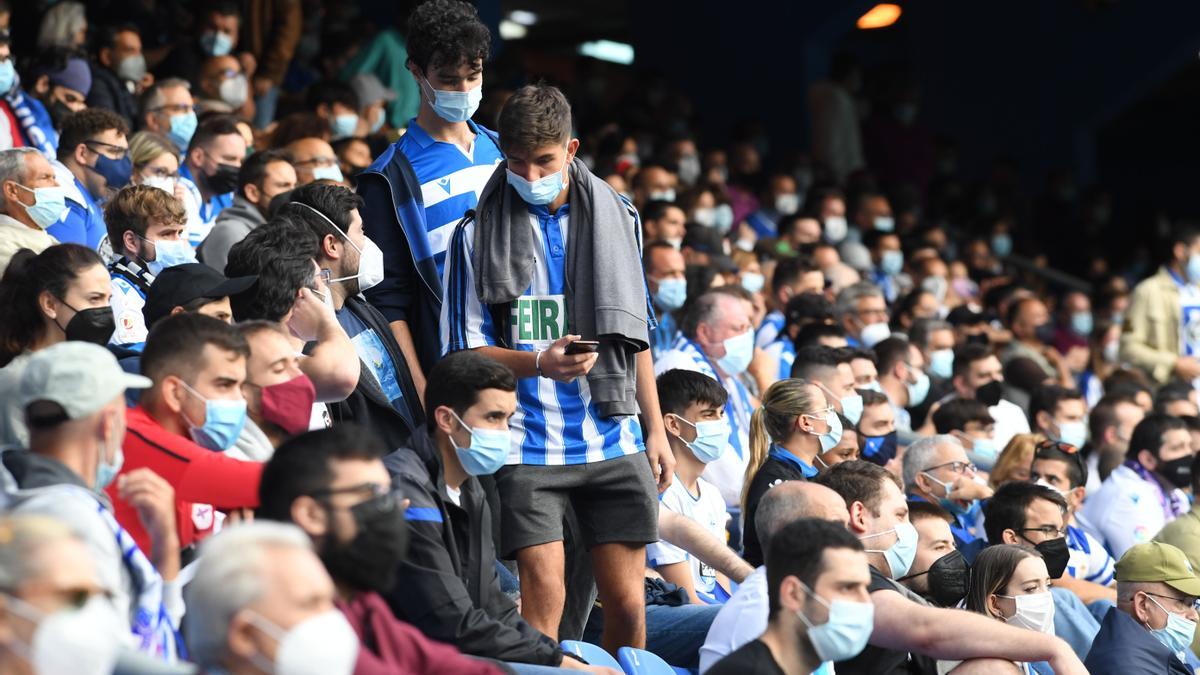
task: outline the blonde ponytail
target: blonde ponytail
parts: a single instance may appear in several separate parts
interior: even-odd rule
[[[755,477],[767,458],[771,444],[785,441],[794,430],[796,418],[801,414],[814,412],[815,399],[810,395],[810,387],[815,386],[812,382],[796,377],[777,381],[769,387],[763,397],[760,407],[756,409],[751,417],[749,435],[749,458],[743,485],[741,502],[743,515],[747,512],[749,489]]]

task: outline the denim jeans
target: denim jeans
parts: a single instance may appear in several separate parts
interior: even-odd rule
[[[720,609],[721,605],[702,605],[690,604],[681,606],[647,605],[646,610],[647,638],[646,649],[673,666],[695,670],[699,668],[699,650],[707,635],[709,628]],[[592,611],[584,632],[584,640],[599,644],[603,626],[602,611]]]

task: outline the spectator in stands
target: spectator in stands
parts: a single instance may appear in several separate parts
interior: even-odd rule
[[[809,382],[819,387],[835,411],[843,414],[854,424],[858,423],[862,413],[862,398],[855,390],[853,372],[850,366],[851,353],[833,347],[821,345],[809,345],[798,350],[791,371],[791,377]]]
[[[861,282],[843,289],[837,296],[836,309],[838,319],[845,331],[851,346],[871,348],[890,336],[886,301],[881,290],[871,283]]]
[[[956,548],[954,538],[950,528],[954,518],[939,506],[922,501],[909,501],[909,518],[918,534],[918,548],[908,574],[898,580],[933,606],[956,608],[966,593],[970,570],[964,557]]]
[[[46,232],[47,228],[58,222],[66,208],[64,192],[58,185],[53,168],[43,155],[32,148],[12,148],[0,152],[0,275],[18,250],[27,249],[38,254],[59,241]]]
[[[1083,448],[1087,441],[1087,406],[1081,393],[1077,390],[1056,385],[1043,385],[1032,392],[1029,413],[1036,433],[1040,433],[1051,439],[1079,448]]]
[[[658,241],[662,241],[667,243],[677,250],[681,248],[685,231],[686,215],[682,209],[673,202],[661,201],[650,201],[641,212],[643,231],[643,241],[647,244]]]
[[[1015,434],[1027,434],[1030,430],[1029,421],[1024,411],[1014,403],[1002,398],[1004,377],[1000,361],[985,345],[969,343],[957,348],[953,363],[953,383],[957,397],[979,400],[988,406],[988,411],[995,421],[995,439],[997,447],[1006,447]]]
[[[1142,369],[1158,384],[1165,384],[1173,375],[1187,382],[1200,376],[1200,345],[1182,331],[1198,304],[1200,280],[1200,231],[1188,228],[1174,230],[1165,242],[1169,245],[1161,257],[1162,265],[1156,274],[1140,282],[1134,289],[1122,332],[1120,354],[1121,360]]]
[[[203,241],[219,213],[232,204],[240,168],[246,155],[247,144],[233,117],[219,114],[207,118],[198,125],[188,145],[185,159],[179,170],[181,181],[198,205],[201,224],[208,226],[205,230],[198,229],[189,235],[197,246]]]
[[[1046,634],[1054,634],[1055,620],[1054,601],[1050,591],[1051,577],[1047,576],[1046,564],[1039,553],[1025,545],[994,545],[982,552],[973,566],[964,608],[1012,626]],[[1026,673],[1029,669],[1028,664],[1019,664]]]
[[[70,172],[74,179],[74,190],[68,189],[66,202],[68,211],[63,219],[47,228],[47,232],[61,242],[80,243],[95,249],[106,233],[105,226],[99,202],[109,198],[130,181],[132,167],[128,152],[128,125],[120,116],[106,109],[96,108],[70,114],[64,121],[61,129],[57,158]]]
[[[53,126],[61,132],[65,119],[72,113],[86,109],[86,98],[90,91],[92,83],[88,62],[75,50],[60,47],[39,53],[31,69],[35,76],[33,90],[48,113]]]
[[[211,56],[204,60],[199,71],[197,107],[200,115],[211,112],[232,114],[241,119],[245,119],[253,115],[253,104],[250,95],[248,79],[238,58],[231,55]]]
[[[157,82],[146,90],[141,99],[141,122],[144,129],[167,136],[181,151],[188,149],[198,126],[197,114],[194,109],[194,100],[187,80],[169,77]]]
[[[764,348],[779,338],[786,322],[785,309],[792,298],[806,294],[818,294],[824,291],[824,277],[808,257],[795,256],[783,259],[777,263],[773,271],[770,289],[771,293],[768,301],[769,311],[762,324],[757,330],[756,346]]]
[[[87,95],[87,106],[94,108],[102,108],[115,112],[124,119],[128,129],[135,128],[138,115],[138,106],[136,97],[153,78],[147,71],[147,63],[142,51],[142,41],[137,27],[131,24],[118,24],[103,28],[96,43],[95,61],[91,63],[92,86]]]
[[[224,271],[230,249],[244,238],[254,229],[267,222],[268,207],[274,197],[297,187],[297,175],[286,154],[277,150],[267,150],[254,153],[245,160],[238,173],[238,184],[231,205],[220,213],[207,237],[200,246],[198,252],[204,263],[218,271]]]
[[[644,246],[643,265],[658,324],[651,334],[651,347],[657,359],[673,348],[678,336],[678,325],[673,314],[682,308],[687,298],[687,286],[683,256],[666,241],[652,241]]]
[[[247,375],[243,390],[247,405],[247,420],[234,446],[226,454],[239,459],[265,461],[271,458],[276,448],[287,439],[307,431],[310,425],[316,392],[313,382],[299,367],[299,358],[294,352],[287,333],[276,323],[265,321],[245,321],[237,325],[237,330],[246,340],[250,352],[247,361]]]
[[[903,338],[891,337],[876,344],[873,349],[877,358],[878,381],[894,412],[896,428],[901,445],[912,443],[915,437],[913,419],[908,409],[922,405],[928,395],[930,387],[930,379],[925,370],[924,357],[918,348]]]
[[[246,292],[258,279],[252,276],[227,279],[221,274],[199,263],[189,263],[170,268],[157,276],[148,293],[142,313],[148,328],[153,327],[160,320],[179,313],[192,312],[212,317],[228,324],[233,324],[230,296]]]
[[[1133,430],[1144,417],[1145,412],[1132,397],[1118,394],[1107,394],[1088,413],[1090,448],[1085,448],[1088,471],[1087,491],[1092,494],[1099,490],[1101,483],[1125,458]]]
[[[1154,397],[1154,412],[1178,417],[1185,416],[1195,416],[1199,414],[1197,405],[1198,397],[1195,389],[1190,382],[1173,381],[1159,388]]]
[[[329,143],[321,138],[307,136],[294,140],[286,145],[286,150],[297,175],[296,185],[301,186],[318,181],[326,181],[339,184],[344,183],[344,177],[338,165],[337,157]]]
[[[974,399],[954,398],[938,408],[931,417],[936,434],[948,434],[957,438],[963,445],[971,462],[984,471],[991,471],[999,456],[1000,450],[995,441],[995,423],[984,404]]]
[[[335,141],[355,136],[359,127],[358,100],[353,88],[349,84],[336,80],[322,80],[308,86],[305,101],[307,109],[326,122],[329,127],[331,140]]]
[[[911,499],[926,501],[940,506],[955,518],[952,528],[957,548],[971,561],[984,544],[984,533],[979,521],[981,501],[992,496],[992,490],[977,478],[975,465],[970,462],[962,445],[956,437],[947,434],[922,438],[908,447],[903,458],[903,478],[905,489]]]
[[[895,414],[886,396],[875,390],[858,390],[863,402],[863,410],[858,424],[851,431],[856,431],[861,441],[861,453],[864,459],[896,471],[898,467],[895,460],[899,452],[899,444],[895,421]]]

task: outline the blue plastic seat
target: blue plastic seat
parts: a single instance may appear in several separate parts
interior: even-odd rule
[[[563,650],[579,657],[590,665],[607,667],[617,670],[622,670],[621,664],[610,654],[600,646],[587,642],[571,640],[564,640],[559,645]]]
[[[628,647],[621,647],[618,652],[620,666],[627,675],[676,675],[676,670],[655,654],[644,650]]]

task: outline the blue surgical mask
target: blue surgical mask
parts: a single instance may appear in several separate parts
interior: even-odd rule
[[[763,274],[759,273],[746,272],[742,274],[740,282],[743,288],[750,293],[755,293],[761,291],[765,284],[765,278]]]
[[[734,215],[732,207],[728,204],[720,204],[714,208],[714,226],[716,230],[722,234],[728,233],[731,230],[734,223]]]
[[[59,222],[67,208],[64,189],[56,186],[35,188],[30,188],[17,183],[18,187],[34,193],[35,203],[29,206],[22,204],[30,218],[43,230]]]
[[[911,567],[917,551],[918,539],[918,534],[915,527],[908,521],[899,523],[894,529],[859,538],[863,540],[885,535],[894,532],[898,535],[896,542],[886,550],[863,549],[868,553],[883,553],[891,571],[891,578],[897,579],[906,575]]]
[[[531,182],[508,169],[506,169],[508,183],[526,203],[536,205],[545,205],[554,201],[565,187],[563,174],[566,166],[564,162],[564,167],[556,172]],[[567,162],[571,161],[568,156]]]
[[[853,424],[857,425],[860,421],[864,406],[863,397],[859,394],[853,393],[839,399],[842,409],[842,414]]]
[[[991,241],[991,247],[994,254],[1000,257],[1006,257],[1010,255],[1012,251],[1013,245],[1010,235],[1003,233],[999,233],[992,236]]]
[[[167,135],[179,148],[181,152],[186,152],[191,140],[198,125],[198,119],[195,111],[190,111],[184,114],[171,116],[169,130]]]
[[[1197,627],[1197,623],[1168,611],[1152,596],[1147,594],[1150,600],[1167,614],[1167,623],[1165,627],[1160,629],[1150,629],[1150,633],[1165,646],[1177,655],[1184,653],[1189,649]]]
[[[863,457],[873,463],[881,466],[885,465],[896,456],[898,444],[898,433],[894,430],[882,436],[864,436],[864,446],[862,452]]]
[[[930,378],[925,372],[918,372],[916,383],[906,383],[909,398],[908,407],[916,407],[921,405],[927,396],[930,388]]]
[[[153,241],[143,238],[143,240],[153,244],[155,249],[155,260],[145,262],[146,266],[150,273],[156,276],[168,267],[197,262],[195,251],[187,241],[182,239],[173,241],[163,240],[157,240]]]
[[[471,435],[471,442],[469,448],[462,448],[450,437],[451,442],[455,448],[457,456],[465,471],[472,476],[491,475],[504,466],[511,449],[511,437],[508,429],[491,429],[473,428],[465,424],[455,411],[451,411],[455,418]]]
[[[944,492],[943,496],[939,498],[939,505],[945,510],[956,516],[966,515],[975,509],[979,500],[973,500],[965,506],[961,504],[956,500],[949,498],[953,491],[953,481],[949,482],[944,482],[938,479],[928,472],[921,472],[925,477],[942,488]]]
[[[1090,335],[1093,329],[1093,315],[1089,312],[1076,312],[1071,315],[1071,326],[1073,331],[1078,335],[1086,337]]]
[[[727,353],[718,360],[718,364],[725,373],[731,375],[738,375],[744,372],[748,367],[753,358],[754,352],[754,333],[751,329],[741,334],[728,338],[723,343]]]
[[[807,635],[818,657],[823,661],[843,661],[858,655],[866,646],[873,631],[874,605],[870,602],[862,603],[836,599],[828,603],[804,584],[805,593],[829,609],[827,622],[816,626],[801,612],[797,611],[797,617],[808,627]]]
[[[903,269],[904,259],[904,255],[902,251],[896,250],[887,250],[882,253],[881,258],[880,267],[884,274],[888,276],[895,276],[901,273]]]
[[[108,189],[117,190],[129,184],[132,173],[132,162],[128,152],[120,159],[114,159],[98,152],[95,166],[90,168],[106,179]],[[92,195],[98,198],[103,195]]]
[[[106,460],[107,449],[102,446],[100,455],[98,459],[96,471],[96,477],[94,489],[98,491],[102,490],[109,486],[120,472],[123,466],[124,457],[122,448],[119,442],[112,452],[113,458],[111,462]]]
[[[376,117],[371,123],[368,134],[373,134],[379,131],[383,126],[386,121],[386,109],[380,109]]]
[[[16,79],[16,72],[13,58],[11,56],[0,63],[0,95],[6,94],[12,89]]]
[[[822,453],[828,452],[840,443],[843,433],[843,428],[840,419],[835,411],[828,410],[823,417],[819,418],[824,420],[828,426],[828,430],[824,432],[808,432],[817,435],[820,443]],[[810,415],[806,414],[802,416],[818,419],[815,415]]]
[[[1187,280],[1194,285],[1200,285],[1200,254],[1193,253],[1189,258],[1186,267]]]
[[[220,31],[209,30],[203,33],[200,37],[201,48],[210,56],[226,56],[232,51],[233,45],[232,36]]]
[[[313,181],[325,180],[329,180],[340,183],[344,181],[343,175],[339,167],[335,163],[328,166],[320,166],[312,169]]]
[[[467,121],[474,115],[482,99],[482,89],[481,85],[465,92],[455,91],[436,90],[427,79],[422,78],[421,82],[426,86],[425,92],[427,101],[436,114],[447,122],[458,123]]]
[[[336,115],[331,121],[331,135],[334,140],[351,137],[355,133],[359,119],[357,114],[350,113],[346,114]]]
[[[213,400],[207,399],[185,382],[180,381],[188,392],[205,402],[205,420],[202,426],[197,426],[183,413],[184,419],[188,425],[193,441],[202,447],[218,452],[223,452],[235,444],[245,424],[247,406],[245,400]]]
[[[954,353],[953,349],[942,349],[930,352],[929,365],[929,370],[933,375],[942,379],[950,379],[953,374]]]
[[[890,232],[894,231],[894,218],[890,216],[878,216],[874,218],[874,230],[881,232]]]
[[[706,464],[716,460],[722,455],[728,446],[731,429],[728,419],[724,417],[719,419],[694,423],[678,415],[674,415],[677,419],[696,429],[696,438],[691,443],[679,437],[682,441],[698,460]]]
[[[654,295],[655,302],[663,309],[667,311],[675,311],[683,306],[687,298],[687,284],[686,279],[678,278],[665,278],[657,281],[657,289]]]
[[[1074,422],[1065,422],[1056,424],[1059,432],[1057,440],[1074,446],[1077,448],[1082,448],[1086,442],[1087,434],[1086,422],[1081,421]]]
[[[973,439],[972,448],[968,451],[969,459],[982,469],[986,471],[991,470],[999,454],[999,449],[996,445],[994,438]]]

